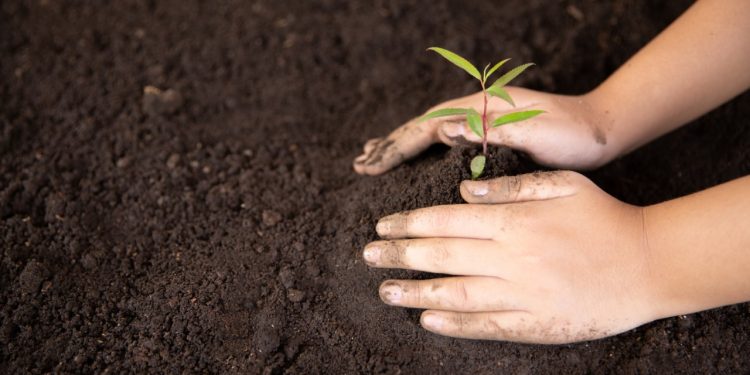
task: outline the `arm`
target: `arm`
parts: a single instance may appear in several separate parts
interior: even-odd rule
[[[750,224],[750,176],[741,178],[694,194],[645,208],[644,213],[647,241],[655,264],[660,266],[653,271],[660,287],[659,299],[663,301],[660,316],[672,316],[750,300]]]
[[[739,0],[703,0],[697,2],[665,30],[621,67],[596,89],[586,96],[602,117],[599,125],[613,143],[608,151],[610,159],[629,152],[648,142],[689,122],[741,93],[750,86],[750,2]]]

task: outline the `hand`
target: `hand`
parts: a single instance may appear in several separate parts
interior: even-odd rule
[[[492,129],[488,133],[488,143],[498,145],[504,145],[526,153],[538,163],[552,167],[568,169],[591,169],[604,164],[617,155],[608,144],[607,134],[611,120],[594,106],[595,100],[586,95],[580,96],[561,96],[514,87],[506,87],[516,104],[516,109],[498,98],[490,98],[488,106],[488,114],[490,121],[508,112],[525,108],[541,109],[547,112],[529,120]],[[437,118],[419,123],[416,118],[398,128],[385,138],[370,139],[364,146],[364,153],[355,159],[353,167],[357,173],[372,175],[381,174],[423,151],[434,143],[441,142],[451,146],[464,142],[481,143],[481,139],[470,131],[463,116]],[[451,107],[458,108],[474,108],[481,112],[483,101],[482,92],[440,104],[429,111]]]
[[[499,178],[487,181],[464,181],[460,187],[461,196],[470,204],[438,206],[400,213],[385,217],[378,222],[376,230],[386,240],[369,243],[362,254],[371,267],[408,269],[457,276],[427,280],[388,280],[380,286],[380,297],[389,305],[427,309],[420,318],[423,327],[435,333],[454,337],[552,344],[595,339],[617,334],[658,318],[653,272],[645,242],[642,208],[629,205],[612,198],[583,176],[574,172],[560,171]]]

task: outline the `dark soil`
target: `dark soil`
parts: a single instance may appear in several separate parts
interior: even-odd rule
[[[542,346],[449,339],[425,332],[418,325],[418,311],[387,307],[377,298],[377,284],[389,277],[430,277],[424,274],[368,269],[361,260],[361,247],[375,238],[374,225],[378,217],[405,209],[459,201],[457,183],[466,176],[472,150],[438,148],[382,177],[357,177],[349,166],[366,139],[382,135],[435,102],[475,91],[472,81],[423,49],[436,44],[461,52],[477,62],[506,56],[540,65],[517,82],[533,89],[576,94],[594,87],[689,5],[687,0],[661,5],[645,1],[430,1],[265,1],[252,4],[234,1],[117,1],[108,6],[76,1],[6,1],[0,2],[0,335],[0,373],[86,372],[91,373],[420,373],[743,372],[750,366],[750,310],[747,304],[659,321],[613,338],[567,346]],[[692,124],[590,175],[604,190],[629,203],[647,204],[687,194],[750,173],[750,96],[746,94]],[[537,169],[518,154],[495,148],[491,176]]]

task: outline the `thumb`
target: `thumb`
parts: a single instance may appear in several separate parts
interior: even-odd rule
[[[463,181],[460,185],[460,194],[467,203],[484,203],[488,204],[521,202],[554,199],[575,195],[588,179],[578,173],[570,171],[553,171],[551,172],[538,172],[514,176],[506,176],[484,181]]]

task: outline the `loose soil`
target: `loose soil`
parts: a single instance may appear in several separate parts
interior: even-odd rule
[[[426,332],[418,324],[419,311],[388,307],[379,301],[376,288],[385,278],[432,276],[412,272],[367,269],[359,255],[364,245],[375,238],[374,223],[383,215],[411,208],[458,202],[457,183],[468,176],[467,164],[475,150],[434,147],[417,159],[379,178],[354,175],[349,166],[367,138],[380,136],[439,101],[473,92],[477,87],[463,74],[423,50],[438,44],[483,62],[506,56],[539,64],[517,82],[530,88],[563,93],[580,93],[591,89],[688,7],[688,0],[659,5],[645,1],[431,1],[258,1],[119,1],[104,7],[93,2],[8,0],[0,3],[0,242],[0,373],[84,372],[89,373],[479,373],[742,372],[750,366],[750,308],[745,304],[655,322],[613,338],[573,345],[545,346],[449,339]],[[650,204],[693,192],[750,173],[750,96],[745,94],[690,125],[589,175],[609,193],[632,204]],[[494,149],[490,175],[514,174],[539,168],[507,149]]]

